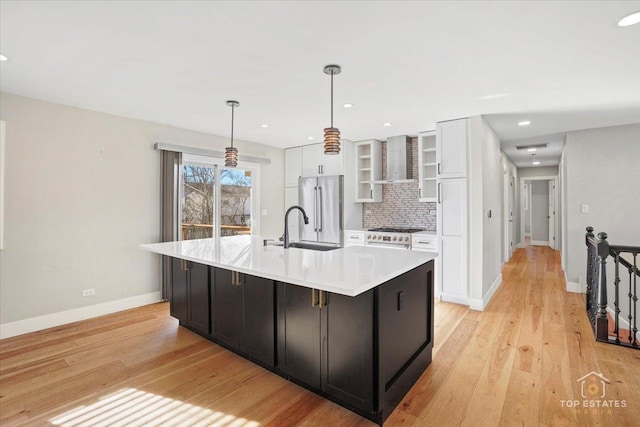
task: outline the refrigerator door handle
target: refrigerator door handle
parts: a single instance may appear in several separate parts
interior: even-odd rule
[[[316,185],[314,188],[314,224],[313,224],[315,233],[316,232],[318,232],[317,220],[318,216],[318,188]]]
[[[323,221],[323,205],[322,186],[318,187],[319,193],[319,226],[318,231],[322,233]]]

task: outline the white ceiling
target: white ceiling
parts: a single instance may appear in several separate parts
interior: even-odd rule
[[[434,128],[437,121],[484,114],[507,148],[512,141],[580,129],[640,122],[640,25],[620,29],[616,24],[621,17],[640,8],[640,1],[395,2],[259,2],[146,1],[132,2],[32,2],[1,0],[0,5],[0,51],[11,59],[2,63],[0,81],[2,91],[133,118],[142,119],[220,135],[230,135],[230,109],[224,102],[231,98],[240,101],[235,124],[235,138],[281,147],[307,144],[309,135],[321,142],[323,128],[329,125],[330,78],[322,72],[324,65],[337,62],[344,69],[335,79],[335,123],[345,139],[358,140],[416,133]],[[532,120],[529,127],[518,127],[516,122],[525,119]],[[346,102],[355,104],[350,110],[341,107]]]

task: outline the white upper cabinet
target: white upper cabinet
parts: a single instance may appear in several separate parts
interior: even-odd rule
[[[284,173],[285,187],[297,187],[298,183],[298,179],[302,174],[302,147],[293,147],[285,150],[285,168]]]
[[[377,140],[368,140],[354,143],[355,173],[355,202],[378,202],[382,201],[382,188],[381,184],[373,184],[373,181],[382,180],[381,142]]]
[[[418,134],[418,170],[419,202],[435,202],[437,199],[437,162],[436,139],[436,131],[429,131],[427,132],[422,132]]]
[[[437,123],[436,144],[437,178],[458,178],[467,176],[467,119],[459,119],[455,120]]]
[[[301,147],[302,151],[302,176],[335,175],[339,175],[344,174],[343,159],[343,154],[344,150],[341,149],[340,153],[335,155],[324,155],[323,144],[319,143],[320,144],[312,144]]]

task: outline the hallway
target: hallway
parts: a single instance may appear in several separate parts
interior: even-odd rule
[[[177,325],[177,321],[169,316],[168,303],[160,303],[0,341],[0,425],[100,425],[98,421],[128,425],[298,426],[373,426],[368,421],[249,362]],[[566,293],[558,252],[546,247],[530,246],[518,249],[503,271],[503,283],[485,311],[477,312],[460,305],[435,301],[435,344],[433,362],[384,425],[389,426],[495,426],[500,425],[555,426],[636,426],[640,407],[640,351],[595,342],[584,311],[582,295]],[[566,401],[583,401],[579,379],[594,370],[608,379],[605,400],[623,402],[625,407],[578,409],[566,406]]]
[[[637,415],[640,411],[640,351],[595,342],[584,308],[583,294],[566,293],[559,253],[545,246],[529,246],[516,250],[511,260],[503,268],[503,283],[484,312],[462,311],[454,304],[438,303],[436,311],[436,328],[450,322],[451,333],[445,338],[446,331],[436,331],[437,347],[433,364],[405,399],[403,411],[417,417],[415,425],[461,425],[476,426],[515,425],[548,426],[567,425],[594,426],[598,425],[625,426],[637,425]],[[560,401],[583,400],[579,379],[593,370],[610,380],[606,390],[606,400],[625,400],[626,408],[597,409],[568,408]]]

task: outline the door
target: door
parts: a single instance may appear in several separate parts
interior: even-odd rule
[[[272,280],[249,275],[241,275],[242,301],[242,322],[241,351],[253,357],[270,366],[274,366],[275,360],[275,286]]]
[[[242,235],[251,234],[252,206],[252,171],[244,169],[236,168],[230,169],[226,168],[222,168],[220,172],[220,198],[219,205],[220,221],[220,236],[225,236]]]
[[[327,155],[323,153],[320,160],[321,166],[321,175],[338,175],[343,174],[344,170],[343,165],[343,161],[344,149],[341,149],[340,153],[333,155]],[[342,143],[345,144],[345,142]]]
[[[322,176],[318,177],[317,203],[319,216],[317,219],[318,237],[318,241],[322,242],[342,244],[343,214],[343,175],[338,176]]]
[[[466,232],[467,207],[466,202],[466,178],[459,178],[455,179],[444,179],[439,181],[438,208],[438,217],[441,255],[438,264],[438,282],[441,298],[447,301],[466,304],[467,300]]]
[[[298,179],[302,174],[302,147],[296,147],[292,148],[285,149],[285,168],[284,172],[285,178],[285,187],[297,187],[298,183]]]
[[[320,326],[321,316],[317,295],[318,291],[290,284],[278,283],[277,288],[278,296],[277,300],[278,308],[278,369],[315,388],[320,388],[321,365],[320,336],[321,330]]]
[[[210,291],[209,266],[200,263],[188,262],[189,267],[188,276],[188,297],[189,301],[188,308],[188,325],[192,328],[204,334],[210,334]]]
[[[298,200],[299,204],[305,211],[309,219],[309,224],[305,226],[301,213],[297,212],[292,212],[291,215],[299,215],[298,221],[300,228],[299,227],[300,240],[309,241],[317,241],[318,239],[319,215],[318,208],[318,177],[311,177],[309,178],[302,178],[299,180],[298,193]],[[290,219],[291,221],[296,219]]]
[[[241,305],[242,291],[241,287],[232,283],[232,271],[220,268],[214,268],[212,292],[212,335],[222,342],[234,348],[239,348],[241,329]]]
[[[374,303],[373,299],[374,291],[370,290],[356,297],[352,297],[324,292],[322,314],[322,390],[326,393],[335,397],[359,409],[370,412],[373,408],[373,311]]]
[[[323,152],[323,144],[310,144],[302,147],[302,177],[312,177],[317,176],[321,174],[321,160],[324,155]]]
[[[509,260],[515,249],[515,220],[514,213],[515,191],[515,179],[513,175],[509,172],[508,176],[509,180],[508,197],[508,224],[507,228],[509,247]]]
[[[437,123],[436,142],[437,177],[440,178],[451,178],[466,177],[467,163],[467,119],[460,119],[446,122]]]
[[[548,209],[548,224],[549,234],[548,239],[549,245],[552,249],[556,249],[555,243],[556,239],[555,234],[555,217],[556,213],[555,202],[555,180],[549,180],[548,185],[549,196]]]
[[[186,261],[176,258],[171,258],[171,288],[170,311],[171,316],[178,319],[182,323],[187,323],[188,319],[188,302],[187,279],[187,272],[185,266]]]

